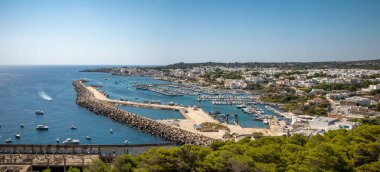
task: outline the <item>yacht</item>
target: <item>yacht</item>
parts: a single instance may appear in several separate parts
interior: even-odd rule
[[[90,140],[93,139],[89,136],[86,136],[85,138],[86,140]]]
[[[19,139],[21,136],[21,134],[17,132],[16,134],[15,132],[15,138]]]
[[[80,140],[68,138],[66,140],[61,143],[66,144],[79,144],[80,142]]]
[[[36,129],[39,130],[47,130],[50,128],[46,125],[37,125]]]
[[[35,114],[39,115],[43,115],[45,113],[41,110],[37,110],[36,109]]]
[[[12,142],[11,138],[7,138],[9,139],[5,139],[5,143],[12,143]]]

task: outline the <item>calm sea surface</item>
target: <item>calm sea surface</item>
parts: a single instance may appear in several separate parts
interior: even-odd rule
[[[139,101],[148,100],[159,100],[164,104],[172,101],[180,104],[189,105],[199,105],[207,111],[217,110],[223,113],[238,113],[241,127],[266,127],[263,123],[258,121],[254,121],[254,117],[244,113],[239,109],[234,106],[224,105],[213,105],[207,101],[198,103],[195,96],[181,96],[175,97],[167,96],[145,90],[137,90],[132,86],[134,81],[138,83],[167,83],[169,82],[157,80],[147,77],[115,76],[104,73],[84,73],[79,71],[83,69],[96,68],[101,66],[0,66],[0,143],[4,143],[5,138],[12,138],[13,144],[22,144],[26,143],[41,144],[54,144],[57,137],[62,141],[67,138],[80,139],[81,144],[122,144],[125,139],[134,144],[145,143],[165,143],[163,139],[146,134],[122,124],[113,121],[105,117],[96,115],[80,107],[75,104],[75,92],[72,86],[72,81],[84,78],[90,81],[88,84],[94,84],[98,85],[109,94],[111,99],[118,99],[122,98],[132,100],[138,97]],[[178,112],[153,109],[149,109],[130,107],[120,107],[120,108],[154,119],[183,119],[183,116]],[[34,128],[39,124],[48,125],[49,131],[38,131]],[[44,115],[35,115],[35,109],[40,109],[44,111]],[[14,135],[17,132],[21,133],[21,139],[15,139]],[[72,125],[76,126],[78,130],[73,130],[69,129]],[[88,135],[92,137],[91,141],[84,139]],[[24,124],[25,128],[19,128],[20,124]],[[110,128],[114,130],[113,134],[109,133]],[[271,113],[264,108],[267,115]],[[54,100],[48,101],[49,97]]]

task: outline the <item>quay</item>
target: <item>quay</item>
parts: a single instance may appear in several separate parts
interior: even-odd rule
[[[86,87],[82,82],[82,80],[78,80],[73,82],[74,89],[77,93],[76,103],[81,106],[97,114],[106,116],[110,118],[115,121],[125,124],[133,128],[135,128],[145,133],[160,137],[170,142],[180,144],[191,144],[196,145],[209,146],[215,139],[200,134],[187,131],[180,128],[175,127],[158,122],[154,120],[119,109],[112,105],[117,102],[117,103],[124,102],[122,101],[110,100],[106,97],[94,89],[91,92],[91,87]],[[152,104],[148,104],[143,106],[162,108],[179,109],[183,108],[180,106],[171,106]],[[133,102],[127,102],[133,105],[142,105],[140,104],[136,104]]]

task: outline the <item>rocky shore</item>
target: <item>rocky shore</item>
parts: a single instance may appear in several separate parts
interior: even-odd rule
[[[89,91],[82,82],[82,80],[72,82],[77,94],[76,103],[81,106],[97,114],[106,116],[118,122],[120,122],[137,129],[145,133],[160,137],[170,142],[181,144],[189,144],[196,145],[209,146],[214,140],[214,139],[190,132],[164,124],[158,122],[126,111],[119,109],[115,107],[95,98],[94,94]]]

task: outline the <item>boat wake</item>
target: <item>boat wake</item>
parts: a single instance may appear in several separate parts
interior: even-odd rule
[[[38,90],[38,95],[43,99],[50,101],[51,101],[54,99],[48,95],[44,90],[40,90],[39,92]]]

